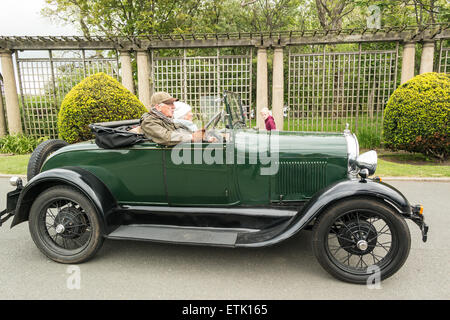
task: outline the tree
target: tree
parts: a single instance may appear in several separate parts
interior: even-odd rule
[[[246,26],[248,31],[273,31],[290,29],[295,28],[296,17],[299,17],[301,6],[306,2],[299,0],[255,0],[253,1],[240,1],[242,9],[241,10],[241,19],[244,23],[240,26]]]
[[[183,28],[189,29],[191,19],[197,15],[201,15],[207,1],[183,0],[46,0],[47,6],[42,11],[42,15],[53,18],[64,23],[72,23],[78,26],[85,36],[92,34],[109,36],[112,35],[133,35],[163,33],[178,32],[184,32]]]
[[[341,30],[343,22],[343,18],[354,10],[354,0],[315,0],[317,11],[318,18],[321,26],[324,30]]]

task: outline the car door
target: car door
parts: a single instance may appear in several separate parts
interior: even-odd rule
[[[130,148],[121,152],[127,152],[127,156],[122,158],[127,160],[122,165],[123,167],[116,169],[116,176],[119,177],[122,184],[121,189],[121,200],[127,204],[148,205],[168,205],[167,197],[164,178],[163,168],[164,150],[162,146],[152,142],[147,142],[138,144]]]
[[[237,204],[239,201],[235,180],[234,167],[234,161],[227,161],[227,151],[233,148],[232,142],[218,142],[216,143],[192,143],[180,144],[174,147],[166,147],[165,152],[164,167],[169,205],[177,206],[225,206]]]

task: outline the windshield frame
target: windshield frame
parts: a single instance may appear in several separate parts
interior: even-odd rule
[[[234,128],[234,124],[238,122],[243,124],[244,127],[247,128],[246,118],[245,117],[242,105],[242,102],[240,94],[225,90],[223,94],[226,110],[229,120],[229,125],[232,130]],[[229,97],[234,97],[238,103],[237,102],[237,106],[240,108],[236,111],[240,111],[240,117],[239,119],[235,119],[235,115],[232,110],[230,100],[229,102]]]

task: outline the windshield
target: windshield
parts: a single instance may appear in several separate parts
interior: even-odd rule
[[[231,123],[233,128],[239,128],[246,127],[246,118],[242,106],[240,95],[236,93],[225,91],[224,96],[226,107],[230,116]]]
[[[203,127],[209,125],[210,121],[214,121],[215,127],[219,129],[225,128],[228,123],[221,114],[225,114],[224,108],[223,101],[220,96],[211,95],[209,96],[204,96],[200,97],[200,112],[198,116],[198,120],[200,120],[199,127]],[[218,116],[222,117],[219,119],[217,119],[218,113],[222,113]],[[218,120],[217,122],[214,120]]]

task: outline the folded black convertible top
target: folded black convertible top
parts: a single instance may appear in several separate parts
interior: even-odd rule
[[[90,124],[89,127],[95,136],[95,143],[101,148],[109,149],[118,148],[122,148],[134,145],[134,144],[146,141],[150,141],[143,134],[139,134],[128,131],[139,124],[139,119],[135,120],[116,121],[110,122],[104,122],[100,123]]]

